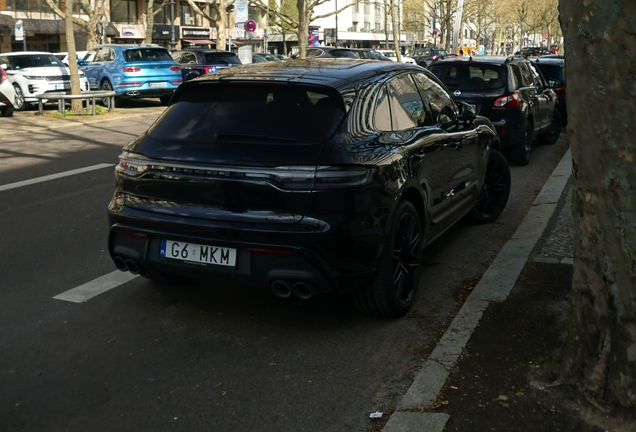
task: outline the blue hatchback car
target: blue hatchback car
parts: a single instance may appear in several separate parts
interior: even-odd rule
[[[182,82],[181,68],[172,58],[166,48],[156,45],[128,45],[109,44],[98,46],[89,51],[80,62],[80,68],[85,74],[91,90],[112,90],[116,92],[115,104],[123,98],[159,98],[163,104],[168,104],[174,91]]]

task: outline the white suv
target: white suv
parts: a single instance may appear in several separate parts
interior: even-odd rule
[[[53,54],[45,52],[17,52],[0,54],[0,65],[6,72],[15,90],[15,98],[14,109],[23,110],[29,105],[39,101],[34,95],[50,92],[64,91],[69,92],[71,88],[70,73],[69,69],[58,59]],[[90,89],[84,73],[79,71],[80,89],[85,92]]]

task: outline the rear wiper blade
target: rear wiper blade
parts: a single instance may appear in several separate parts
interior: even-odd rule
[[[261,141],[278,141],[291,142],[295,142],[298,140],[291,138],[281,137],[262,135],[251,134],[233,133],[218,133],[216,138],[223,139],[241,139],[241,140],[245,139]]]

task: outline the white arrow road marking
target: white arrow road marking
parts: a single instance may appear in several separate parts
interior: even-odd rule
[[[70,290],[53,297],[55,299],[78,303],[81,303],[90,299],[100,294],[110,290],[130,281],[138,277],[138,275],[134,275],[128,272],[122,272],[117,270]]]
[[[103,163],[95,165],[54,174],[35,178],[18,182],[8,184],[4,185],[0,185],[0,192],[21,187],[56,179],[74,175],[92,171],[114,166],[114,164]]]

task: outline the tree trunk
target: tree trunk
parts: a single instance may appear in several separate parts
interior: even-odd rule
[[[392,0],[391,5],[392,29],[393,36],[394,48],[396,55],[397,62],[401,62],[401,58],[400,43],[398,31],[398,17],[397,2],[394,0]]]
[[[231,46],[226,48],[226,44],[228,35],[228,27],[232,25],[229,21],[229,15],[227,11],[227,0],[220,0],[218,3],[218,10],[216,23],[217,37],[216,50],[231,50]],[[226,27],[226,19],[228,22]]]
[[[307,0],[297,0],[298,14],[299,19],[298,26],[298,40],[299,56],[302,60],[306,58],[306,49],[308,42],[308,36],[309,16],[308,16],[311,11],[307,11]]]
[[[79,95],[81,92],[79,78],[74,35],[73,30],[73,16],[68,12],[65,18],[65,27],[67,43],[67,49],[69,61],[69,68],[71,79],[71,95]],[[79,99],[71,99],[71,108],[74,113],[78,114],[82,114],[82,101]]]
[[[636,409],[636,196],[631,189],[636,183],[634,126],[636,118],[636,89],[634,82],[636,71],[636,3],[632,0],[560,0],[560,20],[565,39],[568,115],[568,132],[571,142],[574,166],[573,178],[574,246],[573,305],[562,365],[562,377],[575,383],[589,398],[606,407],[619,406]]]
[[[154,23],[154,0],[147,0],[146,23],[146,36],[144,42],[148,44],[152,43],[152,34]]]

